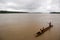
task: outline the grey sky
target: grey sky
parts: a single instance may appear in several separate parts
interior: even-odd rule
[[[17,10],[24,11],[28,11],[41,12],[45,12],[56,11],[60,11],[60,4],[59,6],[60,2],[59,4],[60,0],[0,0],[0,10]]]

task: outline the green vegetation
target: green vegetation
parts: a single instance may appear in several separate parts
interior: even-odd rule
[[[60,14],[60,12],[49,12],[52,14]]]
[[[21,12],[9,11],[0,11],[0,13],[29,13],[27,12]]]

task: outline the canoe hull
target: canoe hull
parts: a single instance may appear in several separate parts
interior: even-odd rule
[[[41,35],[46,32],[46,31],[52,27],[54,26],[52,24],[51,26],[46,28],[41,32],[37,32],[36,35],[37,33],[36,37],[40,36]]]

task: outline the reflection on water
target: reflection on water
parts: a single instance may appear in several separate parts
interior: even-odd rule
[[[60,38],[60,30],[59,32],[60,26],[60,21],[59,17],[60,19],[60,14],[0,14],[0,40],[60,40],[59,36]],[[44,27],[45,28],[49,25],[47,24],[51,21],[54,26],[52,27],[54,28],[52,28],[47,31],[42,35],[36,38],[35,36],[37,31],[38,32],[40,29],[40,28]]]

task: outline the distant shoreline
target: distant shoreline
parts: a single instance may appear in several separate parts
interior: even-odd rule
[[[10,11],[0,11],[0,15],[2,13],[29,13],[27,12],[22,12]]]
[[[35,14],[44,14],[46,13],[36,12],[30,12],[32,13],[28,12],[24,12],[12,11],[0,11],[0,14],[12,13],[24,13]],[[48,14],[60,14],[60,12],[51,12]]]
[[[60,14],[60,12],[50,12],[50,14]]]

